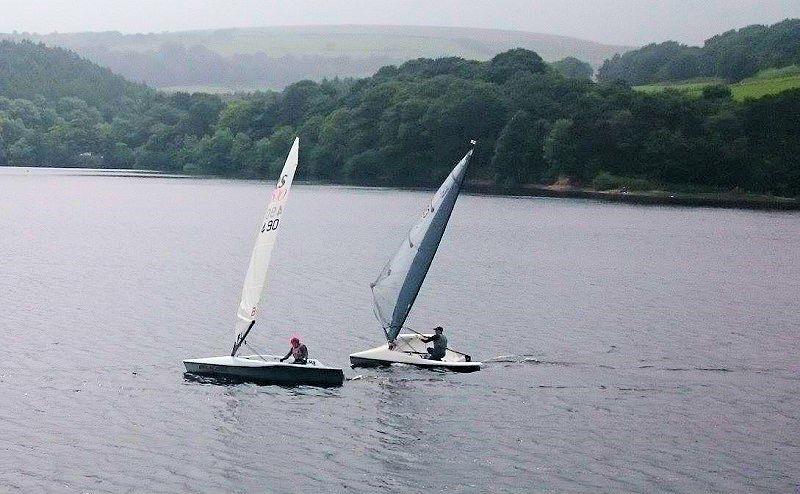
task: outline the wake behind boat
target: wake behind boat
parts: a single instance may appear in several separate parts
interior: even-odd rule
[[[235,339],[230,356],[223,356],[183,360],[187,373],[214,377],[284,385],[310,384],[315,385],[341,385],[345,379],[341,368],[328,367],[313,359],[309,359],[303,364],[285,363],[277,360],[277,357],[256,355],[237,357],[238,352],[255,324],[261,298],[267,283],[267,274],[273,248],[275,244],[283,213],[298,162],[299,138],[296,138],[290,151],[266,210],[251,257],[242,292],[235,327]]]
[[[440,243],[461,188],[468,163],[473,153],[471,148],[449,175],[437,191],[430,204],[422,213],[422,217],[407,235],[394,257],[387,262],[376,281],[372,285],[374,312],[382,327],[387,340],[385,345],[349,355],[352,367],[384,366],[394,364],[407,364],[425,368],[437,368],[463,372],[480,371],[481,362],[472,362],[470,356],[448,348],[440,359],[430,358],[425,343],[420,337],[428,338],[433,335],[399,334],[419,292]]]

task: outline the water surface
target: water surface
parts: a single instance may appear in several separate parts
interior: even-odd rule
[[[480,373],[461,375],[398,367],[387,370],[346,370],[348,381],[339,389],[211,385],[184,378],[181,359],[226,354],[232,345],[234,316],[249,253],[271,185],[258,182],[27,172],[0,169],[0,483],[2,491],[127,492],[398,491],[423,492],[636,491],[793,492],[800,481],[800,342],[800,214],[790,213],[619,205],[567,199],[462,196],[408,324],[419,330],[443,324],[452,345],[487,363]],[[315,358],[347,368],[347,354],[380,344],[383,335],[372,314],[369,285],[429,199],[429,192],[295,185],[274,257],[264,313],[248,341],[266,352],[282,353],[291,334],[302,335]]]

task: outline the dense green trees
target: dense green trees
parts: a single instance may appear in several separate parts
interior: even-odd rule
[[[530,113],[524,110],[518,110],[508,121],[501,132],[496,142],[491,165],[496,175],[496,181],[501,184],[508,185],[536,183],[546,178],[549,172],[549,166],[543,154],[543,147],[545,139],[550,133],[550,123],[544,119],[534,120]],[[524,167],[519,166],[520,163],[527,163]]]
[[[634,85],[683,80],[701,77],[718,77],[733,82],[749,77],[763,69],[779,67],[800,63],[800,19],[788,19],[770,26],[754,25],[737,30],[732,30],[708,39],[702,48],[683,45],[672,41],[656,44],[651,44],[605,61],[598,71],[598,81],[622,80]]]
[[[713,75],[712,67],[705,57],[701,48],[688,46],[672,41],[668,41],[657,44],[650,44],[639,49],[630,51],[622,55],[617,55],[606,61],[598,70],[597,76],[599,81],[624,81],[633,85],[639,85],[658,82],[683,80],[700,77],[708,77]]]
[[[800,63],[800,19],[788,19],[770,26],[754,25],[737,30],[732,30],[713,37],[706,41],[703,50],[713,67],[714,74],[731,81],[737,81],[750,76],[762,69],[780,67]]]
[[[584,183],[630,183],[639,186],[732,188],[789,195],[800,195],[800,89],[738,104],[725,87],[708,87],[697,100],[671,91],[648,96],[620,83],[594,83],[584,78],[568,78],[527,50],[512,50],[483,63],[455,58],[421,59],[381,69],[372,77],[356,80],[295,83],[282,92],[241,95],[227,102],[208,94],[163,94],[129,83],[63,51],[60,58],[39,44],[7,45],[5,50],[21,47],[29,61],[28,69],[20,65],[9,86],[0,86],[0,163],[17,165],[132,167],[242,177],[275,177],[295,134],[302,137],[300,178],[346,183],[385,185],[433,185],[439,183],[465,151],[469,138],[479,139],[469,179],[509,185],[552,181],[563,175]],[[91,85],[98,76],[106,96],[84,99],[70,88]],[[57,83],[45,67],[48,63],[60,74]]]
[[[594,70],[590,64],[573,57],[567,57],[563,59],[552,63],[551,65],[558,73],[567,78],[582,79],[591,79],[594,72]]]
[[[127,99],[136,99],[152,91],[144,86],[133,84],[103,68],[78,57],[75,53],[59,48],[46,48],[42,45],[25,41],[18,43],[7,41],[0,41],[0,95],[10,99],[23,99],[38,103],[40,98],[51,101],[64,97],[74,97],[97,109],[106,116],[118,111]]]

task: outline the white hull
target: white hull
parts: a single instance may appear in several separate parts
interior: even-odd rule
[[[389,349],[388,343],[372,349],[350,354],[351,367],[363,367],[386,366],[393,364],[403,364],[412,365],[423,368],[451,370],[457,372],[473,372],[481,369],[481,362],[468,361],[464,355],[448,350],[442,360],[431,360],[424,358],[427,354],[426,348],[430,345],[423,342],[415,334],[400,334],[396,339],[396,345],[395,349]]]
[[[339,368],[328,367],[313,359],[309,359],[307,364],[303,365],[281,362],[274,356],[265,357],[275,359],[266,361],[259,356],[252,355],[239,357],[223,356],[183,360],[187,373],[192,374],[219,378],[268,384],[291,385],[302,385],[339,386],[343,384],[344,378],[343,370]]]

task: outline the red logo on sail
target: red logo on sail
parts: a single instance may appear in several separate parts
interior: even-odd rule
[[[272,194],[272,202],[275,202],[280,201],[284,199],[288,191],[288,189],[280,188],[275,188]]]

